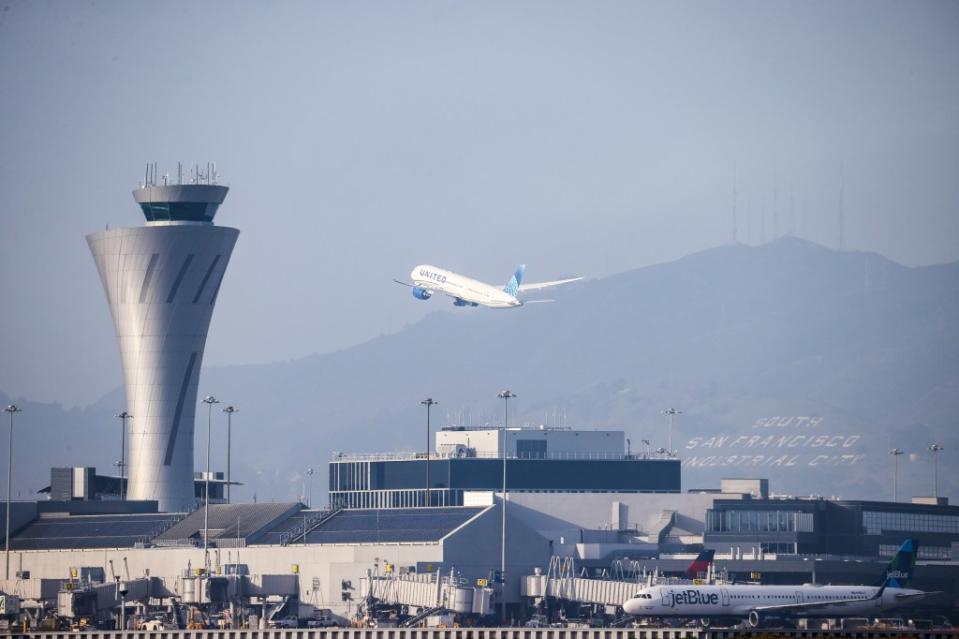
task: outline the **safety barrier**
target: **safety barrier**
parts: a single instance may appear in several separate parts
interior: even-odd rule
[[[325,628],[315,629],[222,630],[93,631],[80,633],[64,631],[51,632],[15,633],[9,636],[27,639],[736,639],[740,638],[774,639],[959,639],[959,630],[789,630],[767,629],[748,630],[734,629],[658,628],[596,628],[590,629],[568,628]]]

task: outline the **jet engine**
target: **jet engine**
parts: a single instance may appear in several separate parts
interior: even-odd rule
[[[427,300],[432,296],[432,292],[430,290],[419,287],[412,287],[411,292],[414,297],[421,300]]]

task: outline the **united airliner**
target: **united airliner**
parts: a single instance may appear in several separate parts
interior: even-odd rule
[[[665,618],[700,618],[703,625],[709,625],[711,620],[730,619],[746,619],[751,626],[761,626],[765,620],[792,617],[876,617],[925,597],[936,594],[908,588],[914,569],[919,540],[909,539],[901,547],[887,568],[881,584],[877,586],[833,586],[807,585],[795,586],[718,584],[714,585],[655,585],[644,588],[622,606],[627,614],[642,617]]]
[[[422,300],[427,300],[436,292],[444,293],[453,299],[453,304],[457,306],[483,306],[493,308],[511,308],[521,306],[527,303],[549,300],[532,300],[525,302],[520,299],[523,294],[584,279],[579,277],[546,282],[522,284],[522,280],[525,270],[525,265],[520,265],[505,286],[502,288],[473,279],[445,269],[426,264],[413,267],[410,276],[412,284],[394,279],[394,282],[410,287],[413,297]]]

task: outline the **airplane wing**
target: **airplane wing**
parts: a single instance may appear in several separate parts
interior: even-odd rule
[[[852,599],[810,602],[761,606],[757,606],[752,608],[758,612],[799,612],[821,608],[835,606],[842,606],[862,603],[874,599],[874,597],[864,599]]]
[[[575,277],[561,280],[537,283],[522,284],[518,286],[518,293],[540,290],[551,287],[585,279],[582,277]]]
[[[912,593],[897,593],[895,596],[896,601],[919,599],[930,597],[942,594],[943,591],[928,591],[930,592]]]
[[[403,285],[408,287],[412,287],[414,285],[395,279],[394,277],[393,282],[394,282],[398,284]]]
[[[883,585],[872,597],[864,599],[852,599],[798,603],[756,607],[755,610],[759,612],[800,612],[813,609],[834,606],[842,606],[856,604],[860,604],[865,601],[880,599],[885,588]],[[941,590],[936,592],[904,593],[897,593],[895,597],[897,601],[919,599],[941,594]]]

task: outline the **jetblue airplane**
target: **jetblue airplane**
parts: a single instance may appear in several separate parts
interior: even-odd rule
[[[759,627],[766,619],[780,619],[786,617],[877,617],[890,610],[902,607],[919,599],[937,594],[908,588],[908,584],[912,577],[919,543],[917,539],[907,539],[887,568],[881,584],[877,586],[833,586],[805,585],[799,586],[722,584],[712,585],[675,585],[649,586],[641,590],[623,605],[624,611],[632,616],[663,618],[669,617],[700,618],[702,625],[708,625],[712,619],[747,619],[750,626]]]
[[[454,306],[483,306],[493,308],[509,308],[521,306],[525,303],[542,302],[552,300],[532,300],[524,302],[519,299],[521,294],[584,279],[579,277],[547,282],[521,284],[526,265],[520,265],[506,285],[502,288],[469,278],[448,270],[424,264],[413,268],[410,275],[413,284],[394,279],[394,282],[410,287],[413,297],[422,300],[427,300],[437,291],[452,297]]]

